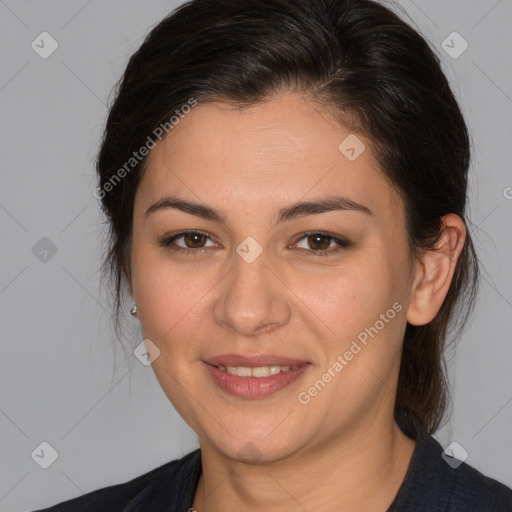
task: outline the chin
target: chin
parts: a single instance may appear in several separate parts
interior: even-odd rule
[[[240,462],[253,463],[269,463],[278,461],[289,457],[299,450],[304,443],[304,439],[300,439],[294,436],[289,428],[279,433],[270,431],[270,436],[268,430],[264,433],[251,432],[250,429],[240,431],[240,435],[230,431],[230,435],[223,431],[220,437],[213,437],[209,435],[203,436],[208,439],[207,443],[212,446],[226,457]],[[200,448],[204,448],[203,442]]]

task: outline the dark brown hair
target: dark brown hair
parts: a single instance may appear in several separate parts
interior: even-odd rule
[[[470,161],[470,141],[463,115],[442,71],[438,57],[419,33],[389,9],[371,0],[193,0],[180,6],[153,28],[141,46],[131,58],[117,88],[115,100],[111,107],[97,163],[101,204],[109,222],[108,247],[102,269],[114,287],[116,332],[119,327],[119,311],[125,279],[130,279],[130,252],[134,198],[146,159],[126,166],[137,150],[155,139],[155,131],[192,98],[197,102],[222,101],[243,108],[266,100],[283,91],[306,92],[325,108],[336,113],[339,122],[354,132],[368,137],[384,174],[404,199],[411,254],[418,256],[420,250],[435,248],[440,232],[442,215],[456,213],[466,222],[467,173]],[[447,407],[448,399],[444,352],[452,327],[455,339],[460,333],[473,306],[478,286],[478,262],[469,232],[447,296],[437,316],[427,325],[406,327],[396,401],[396,405],[420,415],[432,434],[438,427]]]

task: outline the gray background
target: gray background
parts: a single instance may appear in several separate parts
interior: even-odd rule
[[[107,97],[130,57],[153,25],[181,1],[0,0],[1,67],[0,72],[1,143],[0,188],[0,309],[2,333],[0,375],[0,511],[26,511],[45,506],[133,478],[197,447],[196,437],[168,402],[150,367],[145,367],[130,353],[141,341],[136,321],[127,318],[129,328],[124,338],[125,351],[114,346],[108,295],[99,284],[103,220],[92,192],[96,185],[93,162],[105,121]],[[444,446],[455,440],[469,452],[468,464],[512,487],[511,457],[512,395],[510,332],[512,328],[512,240],[510,227],[512,216],[512,143],[511,0],[405,0],[398,2],[407,17],[437,49],[455,93],[462,104],[474,141],[470,199],[476,244],[485,269],[477,310],[450,365],[454,407],[450,422],[435,435]],[[51,56],[43,60],[30,45],[44,30],[50,33],[60,46]],[[30,455],[45,440],[59,453],[56,462],[43,470]],[[470,44],[467,50],[455,60],[440,45],[455,30]],[[48,241],[38,242],[45,236],[58,248],[56,254],[40,252]]]

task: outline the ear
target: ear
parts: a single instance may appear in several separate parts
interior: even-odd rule
[[[465,225],[461,218],[454,214],[448,214],[441,218],[443,226],[439,240],[434,249],[425,251],[418,263],[411,294],[411,298],[407,314],[407,322],[413,325],[424,325],[430,322],[436,315],[441,307],[449,289],[455,270],[458,259],[463,249],[466,238],[466,230]]]

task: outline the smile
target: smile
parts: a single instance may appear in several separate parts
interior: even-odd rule
[[[227,373],[241,377],[250,377],[263,378],[268,377],[272,375],[276,375],[282,372],[286,372],[290,371],[290,369],[294,370],[298,369],[301,365],[296,365],[292,367],[288,366],[272,366],[248,367],[241,366],[237,367],[233,366],[226,366],[219,365],[218,369],[222,371],[227,371]]]
[[[308,369],[312,365],[309,363],[303,363],[291,365],[287,365],[243,366],[236,366],[207,363],[203,361],[203,365],[206,369],[214,384],[223,391],[232,396],[249,399],[262,399],[274,394],[283,389],[289,386],[300,378]]]

